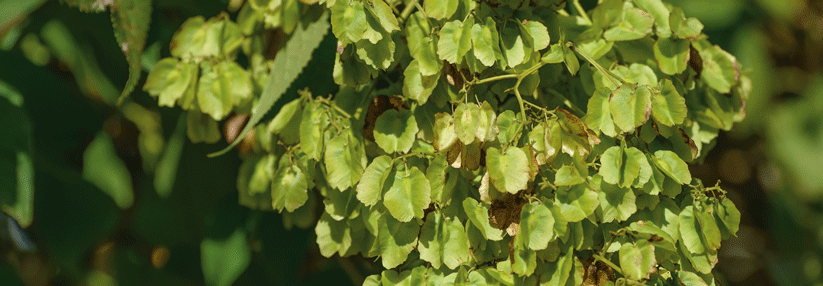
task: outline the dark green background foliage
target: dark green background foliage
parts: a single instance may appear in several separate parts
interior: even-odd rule
[[[668,1],[645,0],[515,1],[329,1],[266,0],[170,1],[7,0],[0,3],[0,136],[0,255],[0,284],[314,285],[415,283],[585,285],[630,284],[684,285],[815,285],[823,281],[822,197],[823,123],[823,37],[823,1],[786,0]]]

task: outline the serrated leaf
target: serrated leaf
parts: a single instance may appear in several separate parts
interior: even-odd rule
[[[633,191],[628,188],[622,188],[605,182],[605,180],[600,184],[601,190],[599,197],[600,205],[603,210],[603,222],[610,222],[615,220],[620,221],[626,221],[631,215],[637,211],[635,200],[636,202],[636,197]]]
[[[319,160],[323,157],[324,135],[325,129],[330,125],[328,111],[319,104],[307,104],[303,111],[299,128],[300,130],[300,135],[301,149],[310,159]]]
[[[615,123],[622,131],[627,132],[633,131],[635,127],[643,125],[647,121],[650,116],[652,111],[651,93],[647,86],[641,86],[636,89],[629,85],[623,85],[613,91],[609,102],[610,106],[610,110]]]
[[[689,48],[690,42],[684,39],[668,38],[659,38],[653,47],[654,55],[661,72],[670,75],[675,75],[684,72],[688,64],[690,57]]]
[[[503,231],[492,226],[489,221],[489,216],[488,207],[478,202],[472,198],[466,198],[462,203],[464,209],[468,218],[475,227],[480,230],[481,233],[486,240],[499,241],[503,239]]]
[[[422,259],[429,262],[435,268],[440,268],[441,264],[445,265],[450,269],[454,269],[464,263],[468,262],[470,258],[469,240],[462,224],[458,219],[443,216],[439,211],[435,211],[428,214],[421,230],[420,239],[418,246],[418,250]]]
[[[240,229],[236,229],[231,235],[222,240],[207,238],[200,243],[201,263],[205,281],[207,285],[232,285],[235,281],[245,270],[251,262],[251,251],[248,245],[246,233]]]
[[[654,246],[646,241],[640,241],[636,244],[630,243],[626,243],[622,245],[619,251],[619,255],[620,267],[623,271],[623,275],[628,279],[639,281],[642,279],[648,279],[650,273],[657,263],[654,251]]]
[[[527,188],[527,184],[530,178],[529,173],[529,161],[526,155],[521,149],[512,146],[507,148],[501,152],[498,148],[490,148],[487,150],[486,165],[490,175],[491,183],[499,190],[514,194]]]
[[[273,177],[271,191],[273,208],[280,211],[285,208],[287,212],[292,212],[304,204],[308,198],[307,190],[309,186],[308,179],[302,170],[295,165],[286,165],[279,168]],[[285,156],[283,159],[288,160]]]
[[[457,0],[423,0],[423,6],[429,18],[430,17],[439,20],[446,18],[450,18],[456,11],[458,7],[459,1]]]
[[[424,174],[416,167],[412,167],[408,169],[403,168],[402,165],[397,165],[394,180],[390,187],[386,192],[383,199],[383,203],[394,218],[401,222],[407,222],[415,218],[423,219],[423,210],[429,205],[431,198],[431,188],[429,183]]]
[[[366,167],[360,180],[356,187],[357,197],[361,202],[367,206],[375,205],[381,198],[384,187],[384,183],[388,177],[392,170],[392,161],[391,157],[383,155],[376,158]]]
[[[359,180],[366,166],[366,158],[362,143],[350,134],[344,134],[331,139],[326,146],[324,160],[327,170],[327,174],[326,178],[330,186],[342,191],[356,184]]]
[[[437,85],[441,74],[437,73],[432,76],[423,76],[420,72],[418,62],[417,60],[412,60],[410,64],[406,68],[404,72],[403,91],[403,96],[416,100],[421,105],[425,104],[428,100],[433,91]]]
[[[660,92],[653,95],[653,105],[652,114],[657,122],[658,123],[668,126],[678,125],[683,123],[687,115],[687,108],[684,97],[679,94],[669,79],[665,79],[660,82]]]
[[[403,263],[417,244],[418,240],[418,236],[420,229],[416,221],[402,222],[397,221],[393,216],[384,214],[380,216],[377,222],[377,251],[381,257],[383,267],[391,269],[398,266]]]
[[[567,189],[563,188],[558,190],[555,195],[555,201],[559,208],[564,220],[570,222],[579,222],[595,212],[600,202],[599,203],[598,193],[590,189],[585,185],[577,185]]]
[[[461,103],[455,108],[454,115],[455,131],[459,139],[466,145],[470,144],[474,142],[479,125],[480,109],[476,104],[472,103],[467,104],[465,103]]]
[[[415,118],[410,110],[403,110],[389,109],[379,116],[375,124],[374,133],[375,142],[387,153],[396,153],[394,152],[406,153],[410,150],[419,130]]]
[[[557,186],[571,186],[584,183],[586,179],[579,172],[577,168],[569,165],[564,165],[556,172],[554,184]]]
[[[524,205],[521,211],[520,226],[517,236],[523,238],[519,241],[526,243],[522,245],[532,250],[540,250],[545,249],[548,245],[549,241],[556,238],[553,227],[554,223],[556,219],[545,205],[536,202]]]
[[[499,44],[499,37],[496,25],[492,18],[486,18],[484,23],[478,23],[473,25],[472,30],[472,36],[473,48],[472,50],[476,58],[484,65],[488,67],[492,66],[496,60],[498,54],[502,54]]]
[[[598,131],[610,137],[615,137],[617,133],[615,128],[615,124],[610,109],[609,99],[611,95],[611,90],[605,87],[602,87],[597,89],[588,102],[587,114],[583,119],[587,126],[591,127],[593,131],[598,132]]]
[[[111,10],[111,19],[115,37],[129,64],[129,75],[126,84],[118,101],[118,106],[130,94],[138,83],[141,73],[141,69],[142,53],[144,48],[151,19],[152,9],[151,1],[133,0],[115,0]]]
[[[317,48],[324,37],[329,28],[329,23],[325,12],[317,21],[305,26],[301,25],[292,33],[291,37],[282,50],[278,52],[272,64],[271,70],[278,71],[278,76],[269,76],[267,83],[263,90],[259,100],[253,111],[250,119],[244,128],[230,145],[223,150],[210,154],[209,157],[214,157],[224,154],[236,146],[245,136],[248,132],[252,130],[297,77],[308,63],[311,57],[311,53]],[[339,1],[342,3],[346,1]]]
[[[445,23],[440,31],[437,52],[440,59],[445,60],[451,63],[459,63],[463,57],[472,47],[472,38],[471,34],[474,23],[474,18],[470,17],[464,22],[457,20]]]
[[[692,178],[689,171],[688,166],[676,153],[666,150],[660,150],[655,152],[655,157],[654,164],[664,173],[674,180],[679,184],[689,184]]]
[[[133,204],[134,198],[131,176],[125,164],[118,156],[114,143],[107,134],[101,132],[96,135],[94,140],[88,145],[83,154],[83,167],[82,171],[83,179],[90,182],[112,198],[117,205],[122,209],[127,209]]]

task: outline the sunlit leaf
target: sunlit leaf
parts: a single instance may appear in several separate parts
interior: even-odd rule
[[[529,170],[528,159],[526,155],[521,149],[514,147],[509,147],[501,152],[498,148],[488,148],[487,153],[486,162],[492,184],[499,190],[514,194],[521,190],[525,189],[530,177]]]

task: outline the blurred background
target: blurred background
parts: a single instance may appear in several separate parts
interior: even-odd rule
[[[207,160],[205,155],[228,145],[193,144],[186,139],[180,109],[162,108],[139,87],[119,110],[113,106],[128,78],[128,65],[113,35],[109,13],[84,13],[53,0],[0,0],[0,98],[0,162],[0,201],[5,212],[19,219],[0,214],[0,285],[200,285],[237,272],[239,285],[274,284],[308,285],[362,282],[362,274],[379,272],[377,264],[357,257],[325,259],[316,248],[313,228],[302,229],[275,213],[251,211],[237,204],[236,180],[241,161],[234,154]],[[716,274],[721,285],[823,285],[823,36],[823,0],[667,0],[704,23],[710,41],[737,56],[744,72],[755,82],[746,106],[747,118],[731,132],[721,132],[712,151],[703,164],[692,167],[692,174],[710,186],[719,180],[743,215],[739,236],[723,242]],[[168,50],[168,42],[181,23],[193,15],[215,16],[240,1],[155,0],[142,69],[147,72]],[[200,255],[219,257],[223,253],[237,254],[232,259],[251,262],[249,268],[212,271],[225,274],[204,278]],[[320,48],[307,68],[329,68],[334,50]],[[302,75],[290,93],[310,81]],[[35,215],[19,218],[33,204]],[[22,190],[33,187],[36,191],[32,197]]]

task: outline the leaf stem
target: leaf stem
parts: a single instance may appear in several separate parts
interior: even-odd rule
[[[627,84],[627,81],[608,70],[603,67],[592,58],[584,52],[580,50],[571,42],[569,42],[570,46],[573,50],[579,54],[603,74],[608,76],[610,81],[617,86],[619,86],[622,84]],[[620,84],[614,81],[614,79],[619,80]]]
[[[417,5],[419,0],[411,0],[409,4],[406,4],[406,5],[403,11],[401,12],[400,17],[400,23],[405,23],[405,22],[412,12]]]
[[[473,84],[482,84],[499,80],[508,79],[513,79],[518,77],[518,74],[514,73],[512,74],[508,74],[496,76],[475,81]]]
[[[573,0],[572,2],[575,8],[582,18],[584,18],[589,25],[593,25],[593,23],[591,19],[588,16],[586,12],[581,5],[580,6],[579,0]]]
[[[593,254],[593,256],[595,259],[603,262],[614,269],[616,271],[621,274],[623,274],[622,269],[616,265],[612,262],[608,260],[602,256],[597,254]]]

